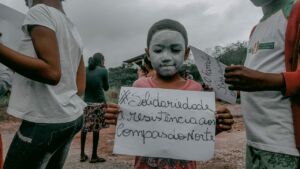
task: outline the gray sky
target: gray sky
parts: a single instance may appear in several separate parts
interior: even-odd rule
[[[120,66],[122,61],[138,55],[143,52],[146,45],[146,37],[149,27],[155,22],[161,19],[168,18],[177,20],[184,24],[188,32],[189,40],[189,44],[201,49],[211,48],[218,45],[224,45],[239,41],[248,40],[249,32],[262,16],[261,10],[253,6],[249,0],[66,0],[64,3],[65,10],[69,18],[76,24],[85,45],[84,56],[85,54],[85,61],[96,52],[102,52],[106,58],[106,67],[113,67]],[[0,0],[0,2],[21,12],[26,13],[28,9],[26,8],[24,0]]]

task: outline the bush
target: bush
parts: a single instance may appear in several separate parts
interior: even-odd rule
[[[121,86],[132,86],[133,83],[136,79],[137,81],[137,71],[136,69],[128,68],[117,67],[115,68],[110,68],[109,71],[109,84],[111,88],[120,89]]]

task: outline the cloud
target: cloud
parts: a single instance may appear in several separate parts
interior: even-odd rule
[[[222,0],[205,1],[201,0],[109,0],[66,0],[64,7],[68,16],[77,26],[85,45],[85,60],[95,52],[102,52],[105,56],[108,67],[120,66],[123,60],[139,55],[143,52],[146,45],[146,37],[149,27],[155,22],[164,18],[169,18],[177,20],[185,25],[190,39],[190,44],[202,49],[213,47],[217,45],[223,45],[238,41],[247,40],[249,32],[254,24],[256,24],[261,15],[260,10],[254,7],[249,1],[233,0],[228,1]],[[15,8],[26,13],[27,10],[23,3],[18,0],[0,0],[0,2]]]

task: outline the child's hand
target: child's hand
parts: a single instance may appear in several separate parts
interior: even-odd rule
[[[213,91],[213,88],[205,83],[203,83],[201,84],[204,91]]]
[[[216,134],[218,134],[223,131],[226,131],[231,129],[234,122],[233,117],[231,114],[231,113],[226,107],[222,106],[217,106],[216,115]]]
[[[116,125],[118,116],[119,112],[120,114],[120,109],[118,105],[113,103],[108,103],[106,107],[104,108],[105,116],[104,114],[105,122],[105,123],[113,125]]]

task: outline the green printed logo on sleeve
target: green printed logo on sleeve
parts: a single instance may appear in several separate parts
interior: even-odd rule
[[[267,42],[263,43],[258,41],[258,42],[255,43],[252,47],[248,48],[248,53],[256,54],[259,50],[270,50],[275,49],[275,42]]]
[[[259,43],[258,48],[259,49],[274,49],[275,47],[275,42],[267,42],[265,43]]]

